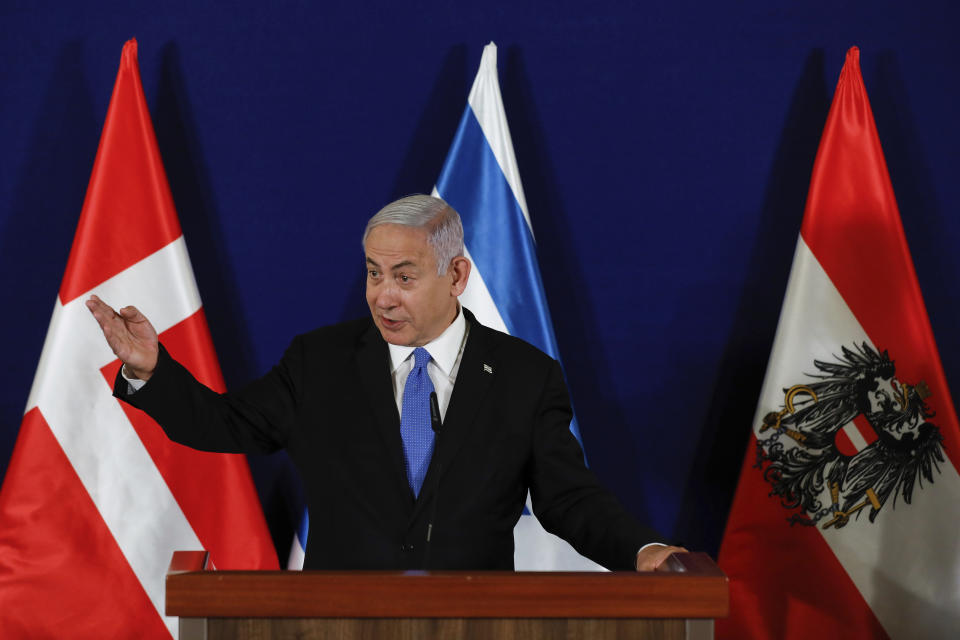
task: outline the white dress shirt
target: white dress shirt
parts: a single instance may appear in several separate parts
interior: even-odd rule
[[[422,347],[432,356],[427,366],[427,371],[437,396],[441,418],[443,420],[451,398],[469,329],[462,310],[458,305],[458,312],[454,322],[439,336]],[[402,413],[403,394],[407,378],[413,367],[414,361],[412,354],[416,347],[388,344],[391,361],[391,372],[398,415]]]

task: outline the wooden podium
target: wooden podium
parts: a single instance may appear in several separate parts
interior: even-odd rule
[[[166,579],[166,614],[180,617],[180,640],[234,638],[269,640],[284,638],[387,639],[452,638],[520,640],[628,638],[685,639],[713,637],[713,619],[728,615],[728,579],[705,553],[676,554],[667,561],[665,570],[643,573],[537,572],[221,571],[206,571],[206,552],[175,552]]]

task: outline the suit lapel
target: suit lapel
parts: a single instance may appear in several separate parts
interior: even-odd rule
[[[393,468],[395,479],[394,483],[402,494],[404,503],[412,503],[413,498],[406,476],[399,421],[390,370],[390,357],[387,345],[373,324],[361,338],[356,357],[356,362],[370,408],[374,415],[376,428],[386,448],[388,457]]]
[[[445,476],[454,458],[473,428],[480,408],[493,381],[497,365],[490,357],[490,330],[479,323],[470,312],[463,309],[470,324],[469,334],[460,363],[454,388],[432,459],[414,510],[414,518],[435,491],[439,468]]]

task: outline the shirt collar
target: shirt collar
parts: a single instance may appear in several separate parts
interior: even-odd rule
[[[429,353],[433,361],[445,375],[449,376],[453,368],[463,340],[466,328],[466,323],[462,308],[459,304],[456,318],[441,335],[423,346]],[[411,355],[416,347],[388,344],[391,360],[391,372],[395,372],[400,365]]]

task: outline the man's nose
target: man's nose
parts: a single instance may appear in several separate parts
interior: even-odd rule
[[[380,286],[376,296],[376,304],[378,308],[389,309],[398,305],[398,299],[397,290],[394,284],[390,282],[383,284]]]

